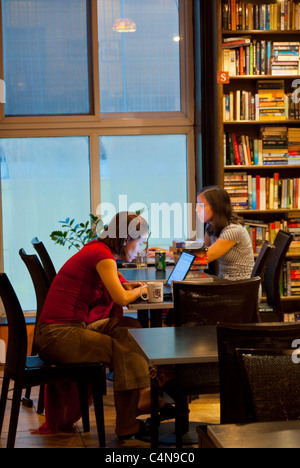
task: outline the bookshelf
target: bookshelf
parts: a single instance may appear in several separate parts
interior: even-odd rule
[[[264,239],[272,241],[279,228],[289,231],[294,228],[295,242],[285,262],[282,281],[284,310],[287,314],[300,312],[300,286],[298,291],[297,287],[300,282],[300,268],[296,271],[294,265],[300,262],[300,246],[297,241],[300,236],[300,53],[300,1],[294,0],[217,0],[217,71],[229,72],[229,83],[218,85],[218,129],[219,159],[218,164],[220,183],[230,192],[234,208],[247,222],[254,247],[257,253]],[[293,271],[293,282],[290,275],[291,262]]]

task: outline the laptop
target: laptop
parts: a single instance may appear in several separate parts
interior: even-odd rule
[[[186,277],[196,257],[197,256],[193,254],[188,252],[182,252],[168,279],[164,286],[164,297],[172,297],[172,281],[183,281]]]

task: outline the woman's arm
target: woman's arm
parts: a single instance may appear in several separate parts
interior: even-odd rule
[[[99,262],[96,267],[97,271],[110,295],[113,301],[117,304],[121,306],[125,306],[130,303],[133,302],[139,298],[141,294],[142,285],[134,289],[130,290],[125,290],[120,281],[118,273],[117,266],[115,261],[111,259],[107,259]]]
[[[218,239],[215,243],[210,246],[207,253],[208,263],[212,262],[216,260],[226,254],[236,243],[237,242],[222,239]]]

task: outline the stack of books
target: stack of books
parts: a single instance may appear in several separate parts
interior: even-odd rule
[[[232,206],[234,210],[248,210],[248,178],[247,173],[243,172],[236,172],[234,173],[229,173],[225,174],[224,179],[224,185],[225,189],[229,194],[231,198]]]
[[[263,165],[288,165],[288,131],[287,127],[262,127],[261,131],[262,141],[262,153]]]
[[[286,295],[289,296],[299,296],[300,294],[300,258],[291,258],[293,259],[288,259],[286,263]]]
[[[272,76],[289,75],[297,76],[299,73],[299,42],[274,42],[273,45],[271,72]]]
[[[300,254],[300,218],[298,217],[289,217],[288,222],[288,232],[290,232],[294,237],[292,243],[290,247],[290,252],[296,253],[294,252],[296,252]]]
[[[299,165],[300,163],[300,128],[289,128],[288,131],[288,164],[291,165]]]
[[[285,99],[284,84],[284,80],[267,80],[263,81],[261,79],[258,83],[259,109],[259,121],[277,121],[286,120]]]

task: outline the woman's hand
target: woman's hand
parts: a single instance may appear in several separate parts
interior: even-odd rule
[[[145,283],[137,282],[131,282],[129,283],[122,283],[124,289],[128,291],[132,291],[132,290],[146,285]]]
[[[107,259],[99,262],[96,267],[98,273],[110,295],[113,301],[117,304],[123,307],[137,300],[141,296],[142,288],[146,285],[142,283],[122,283],[121,285],[119,274],[118,274],[116,262],[113,260]],[[124,287],[125,284],[129,286]]]

